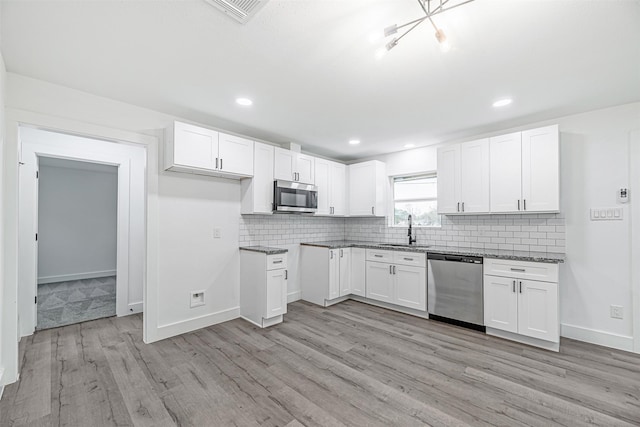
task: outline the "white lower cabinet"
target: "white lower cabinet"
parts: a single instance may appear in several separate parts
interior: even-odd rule
[[[366,293],[366,250],[363,248],[351,248],[351,291],[353,295],[365,297]]]
[[[366,273],[366,297],[375,300],[422,311],[426,310],[426,255],[422,253],[410,253],[398,251],[367,250]]]
[[[360,266],[364,264],[364,257],[357,251],[357,269],[354,275],[352,260],[352,248],[331,249],[306,245],[302,245],[300,251],[301,283],[302,299],[323,306],[330,305],[332,300],[352,294],[353,290],[352,283],[355,275],[358,289],[363,288],[362,278],[363,274],[360,270]]]
[[[283,316],[287,311],[287,284],[288,274],[286,253],[270,255],[265,253],[246,250],[241,250],[240,293],[240,313],[243,318],[260,327],[265,327],[282,322]]]
[[[558,273],[558,264],[553,264],[485,259],[484,268],[484,302],[485,326],[497,330],[559,344]],[[527,278],[532,276],[543,280],[532,280]],[[487,332],[492,333],[488,328]]]

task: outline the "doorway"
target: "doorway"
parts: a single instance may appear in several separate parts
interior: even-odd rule
[[[42,330],[116,315],[117,197],[117,167],[95,163],[38,156],[37,201],[38,234],[37,245],[37,303],[36,330]]]

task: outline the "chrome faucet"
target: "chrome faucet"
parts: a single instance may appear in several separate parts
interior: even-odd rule
[[[412,216],[410,213],[408,216],[408,225],[409,223],[408,231],[409,245],[416,243],[417,240],[416,237],[412,237]]]

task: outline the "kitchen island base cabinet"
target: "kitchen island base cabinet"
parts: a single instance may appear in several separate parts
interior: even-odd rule
[[[283,321],[283,316],[287,311],[287,281],[288,277],[287,262],[287,253],[268,255],[264,253],[241,250],[240,295],[240,313],[242,318],[260,327],[267,327]]]

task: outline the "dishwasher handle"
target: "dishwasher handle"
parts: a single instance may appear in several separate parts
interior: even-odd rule
[[[442,254],[428,253],[426,258],[429,260],[434,260],[456,262],[483,264],[483,257],[468,256],[462,255]]]

